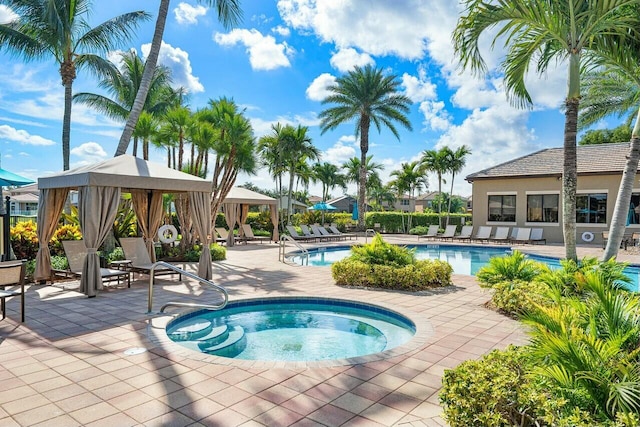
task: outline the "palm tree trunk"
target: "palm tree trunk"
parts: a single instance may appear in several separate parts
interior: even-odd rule
[[[610,225],[608,242],[603,255],[603,260],[606,261],[617,256],[618,251],[624,235],[624,231],[637,170],[640,157],[640,111],[639,109],[634,127],[630,143],[629,152],[622,176],[618,193]]]
[[[145,62],[145,66],[138,91],[127,121],[116,150],[115,157],[125,153],[127,149],[134,130],[144,106],[152,81],[153,75],[155,71],[161,45],[169,7],[170,0],[161,0],[160,4],[153,37],[149,54]]]
[[[148,138],[143,138],[143,159],[145,160],[149,160],[149,142]]]
[[[564,158],[562,182],[563,188],[563,227],[565,247],[565,255],[567,259],[577,261],[576,238],[576,200],[577,178],[577,152],[576,145],[577,123],[579,100],[576,98],[572,99],[568,99],[566,103],[566,115],[564,135]]]
[[[295,173],[295,165],[292,165],[290,171],[290,176],[288,192],[287,211],[287,225],[291,225],[291,220],[292,198],[292,193],[294,181]]]
[[[449,225],[451,208],[453,190],[454,184],[455,172],[452,172],[451,187],[448,204],[447,211],[447,215],[446,219],[445,228]]]
[[[358,194],[358,223],[357,228],[361,231],[365,231],[365,199],[367,175],[366,165],[367,163],[368,141],[370,121],[370,117],[365,115],[361,118],[360,139],[361,137],[360,145],[361,151]]]
[[[441,213],[442,203],[442,176],[440,172],[438,172],[438,210],[439,224],[438,222],[439,227],[442,227],[441,221],[442,211]]]
[[[133,140],[132,155],[135,157],[137,157],[138,145],[138,137],[134,137]]]
[[[63,167],[63,170],[69,170],[70,164],[70,131],[71,119],[72,97],[72,79],[64,82],[64,110],[62,134]]]

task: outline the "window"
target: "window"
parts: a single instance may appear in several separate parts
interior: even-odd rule
[[[402,199],[401,201],[401,205],[404,206],[409,206],[410,204],[410,200],[406,199]]]
[[[488,198],[489,207],[488,212],[488,221],[507,222],[516,222],[516,195],[489,195]]]
[[[535,195],[527,195],[527,222],[558,223],[558,219],[559,195],[555,194],[539,194]]]
[[[627,222],[629,225],[634,224],[640,224],[640,193],[633,193],[631,199],[629,209]]]
[[[576,223],[588,223],[592,224],[599,223],[606,224],[607,198],[607,193],[596,193],[592,194],[578,194],[576,197]]]

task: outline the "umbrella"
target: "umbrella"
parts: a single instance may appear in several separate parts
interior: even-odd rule
[[[308,209],[311,210],[316,210],[323,211],[336,210],[336,207],[333,206],[327,203],[321,202],[322,203],[317,203]]]
[[[16,186],[30,184],[34,183],[34,181],[16,174],[0,168],[0,186]]]
[[[357,221],[358,219],[358,207],[356,202],[353,207],[352,218],[352,219]]]

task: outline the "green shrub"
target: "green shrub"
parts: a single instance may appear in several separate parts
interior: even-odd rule
[[[110,263],[114,261],[118,261],[126,259],[124,253],[123,249],[120,247],[115,247],[114,250],[109,253],[105,256],[107,263]]]
[[[488,264],[479,270],[476,276],[481,285],[491,285],[499,282],[510,281],[529,281],[534,279],[543,269],[542,264],[528,259],[519,251],[515,250],[511,255],[500,257],[494,257],[490,259]]]
[[[492,285],[493,293],[492,298],[492,302],[495,307],[502,312],[515,317],[519,317],[523,314],[532,312],[539,305],[547,305],[551,303],[550,299],[545,296],[548,288],[545,284],[537,281],[528,282],[519,280],[509,281],[499,282]]]
[[[69,240],[81,240],[83,237],[80,228],[79,224],[66,224],[60,226],[56,229],[52,238],[49,244],[51,255],[65,256],[64,249],[62,245],[62,241]]]
[[[416,235],[424,235],[428,233],[429,227],[427,226],[417,226],[410,229],[409,234]]]
[[[373,228],[374,224],[380,224],[381,228],[387,233],[404,233],[407,226],[409,214],[401,212],[367,212],[365,219],[366,228]],[[420,226],[428,227],[429,225],[444,224],[445,214],[441,217],[436,213],[411,213],[411,220],[412,228]],[[471,221],[471,214],[451,214],[449,223],[453,225],[462,225],[467,222]]]
[[[211,255],[212,261],[218,261],[225,260],[226,258],[226,247],[219,245],[213,242],[210,246]]]
[[[590,414],[579,407],[584,395],[577,393],[568,392],[562,397],[556,389],[550,388],[542,381],[529,374],[534,370],[536,361],[525,347],[511,347],[503,351],[495,350],[479,360],[465,361],[454,369],[445,371],[442,389],[439,396],[444,410],[444,416],[451,427],[483,426],[497,427],[502,426],[520,426],[527,427],[540,425],[551,426],[606,426],[600,420],[596,420]]]
[[[351,254],[350,259],[368,264],[396,266],[405,266],[415,262],[415,251],[408,248],[387,243],[382,238],[380,234],[376,233],[370,243],[362,245],[355,245],[351,247]]]

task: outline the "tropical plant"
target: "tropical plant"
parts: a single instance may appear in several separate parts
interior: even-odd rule
[[[455,178],[456,174],[460,172],[464,167],[466,163],[466,157],[471,154],[470,148],[465,145],[458,147],[455,151],[451,150],[449,152],[448,166],[448,170],[451,174],[451,189],[450,194],[453,195],[453,191]],[[450,216],[449,214],[451,211],[453,197],[450,197],[448,203],[446,222],[445,225],[448,225]]]
[[[383,206],[386,204],[387,206],[392,207],[397,200],[396,195],[392,188],[388,185],[377,185],[368,188],[368,196],[373,202],[375,209],[379,210],[383,210]]]
[[[366,157],[365,166],[366,179],[365,196],[366,200],[368,200],[368,192],[375,188],[379,188],[383,186],[379,173],[380,171],[384,170],[384,166],[380,163],[374,162],[372,154]],[[346,183],[354,183],[358,185],[360,181],[361,163],[360,159],[357,157],[353,157],[342,164]],[[395,200],[395,194],[394,196],[394,202]]]
[[[16,20],[0,25],[0,48],[21,57],[26,61],[53,58],[59,66],[60,74],[64,91],[64,110],[62,132],[63,170],[69,170],[72,87],[78,70],[85,68],[99,76],[109,75],[113,68],[107,60],[99,56],[115,49],[130,39],[134,31],[140,23],[148,19],[150,15],[142,11],[130,12],[108,20],[92,28],[86,19],[91,11],[91,2],[87,0],[8,0],[2,2],[15,12]]]
[[[476,276],[480,283],[486,285],[491,285],[499,282],[520,280],[521,281],[531,281],[538,275],[541,269],[541,264],[529,259],[525,258],[524,254],[515,249],[511,255],[500,257],[492,257],[487,264],[479,270]]]
[[[285,158],[281,154],[278,136],[282,127],[279,123],[272,126],[272,133],[259,138],[258,143],[257,150],[260,155],[262,161],[262,165],[267,167],[267,168],[274,180],[277,197],[284,195],[282,180],[286,171]]]
[[[400,83],[394,74],[384,75],[382,70],[368,65],[363,68],[358,66],[345,75],[337,78],[335,84],[327,88],[331,94],[323,100],[322,104],[336,104],[320,112],[321,125],[321,133],[335,129],[340,125],[355,120],[356,124],[355,136],[360,138],[360,169],[358,189],[358,227],[363,230],[365,226],[365,198],[367,176],[365,167],[369,145],[369,132],[372,121],[379,132],[384,124],[399,140],[399,134],[394,123],[398,123],[409,130],[413,129],[406,115],[409,111],[410,99],[398,91]]]
[[[123,155],[127,150],[132,135],[144,106],[145,101],[149,92],[157,63],[162,42],[164,30],[169,8],[170,0],[160,0],[158,13],[155,27],[150,49],[146,59],[144,71],[136,97],[128,119],[126,123],[114,156]],[[203,0],[204,3],[210,6],[215,5],[219,19],[226,29],[238,23],[241,17],[240,0]]]
[[[344,176],[339,173],[339,169],[336,165],[326,162],[322,163],[317,163],[313,165],[313,179],[317,182],[319,181],[322,185],[322,200],[324,203],[328,199],[329,191],[336,187],[341,187],[346,190],[346,185]]]
[[[630,141],[632,134],[630,125],[625,123],[613,129],[594,129],[586,131],[579,140],[578,145],[592,145],[612,143],[626,142]],[[602,85],[607,83],[601,82],[597,82],[597,77],[593,78],[587,74],[584,79],[583,85],[585,89],[585,95],[580,105],[579,126],[586,126],[586,112],[590,107],[590,102],[592,98],[591,90],[600,89],[595,85]],[[630,88],[624,88],[624,93],[617,96],[628,94]],[[610,91],[616,88],[605,86]],[[621,85],[621,89],[625,86]]]
[[[611,48],[609,41],[628,33],[629,28],[637,28],[637,11],[632,6],[639,4],[640,0],[590,0],[566,2],[558,1],[500,0],[465,0],[465,10],[459,20],[453,34],[455,52],[459,55],[462,66],[478,73],[486,73],[486,66],[480,51],[480,41],[486,33],[497,27],[497,31],[491,35],[494,44],[499,40],[504,41],[507,52],[502,64],[506,91],[511,102],[519,107],[532,106],[533,102],[525,81],[532,63],[540,75],[560,61],[568,67],[567,93],[565,101],[564,164],[562,177],[563,195],[563,224],[566,258],[577,260],[576,245],[576,194],[577,176],[576,143],[578,109],[581,96],[581,69],[587,68]]]
[[[350,260],[359,261],[368,264],[372,264],[396,266],[403,266],[411,264],[415,262],[415,250],[385,242],[380,234],[376,233],[369,244],[359,245],[352,246],[351,251]]]
[[[449,169],[449,161],[451,157],[451,151],[448,147],[444,147],[438,150],[425,150],[422,154],[422,163],[424,170],[435,172],[438,180],[438,195],[442,195],[442,183],[447,181],[443,180],[443,176]],[[442,213],[442,198],[438,198],[438,212]]]

